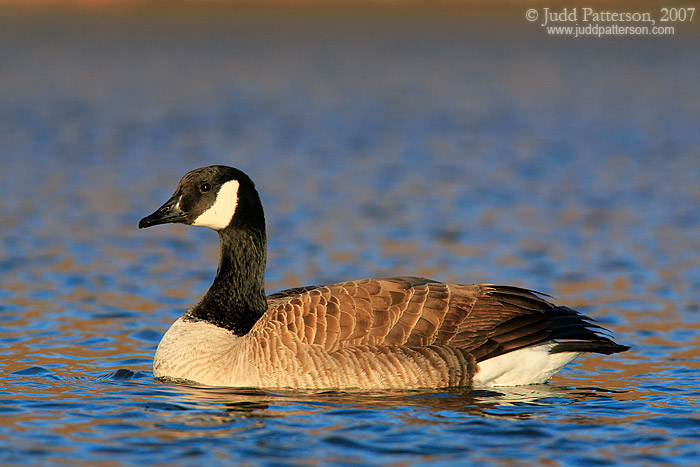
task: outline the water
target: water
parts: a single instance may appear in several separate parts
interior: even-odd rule
[[[612,465],[699,465],[700,223],[700,63],[697,28],[687,27],[671,38],[552,39],[522,21],[520,8],[473,15],[474,11],[399,9],[324,11],[279,9],[229,12],[179,9],[91,13],[6,10],[0,15],[0,222],[2,226],[0,266],[0,463],[4,465],[526,465],[549,466]],[[217,235],[205,229],[169,225],[139,232],[136,222],[165,201],[184,172],[210,163],[226,163],[243,169],[255,179],[265,205],[269,228],[268,289],[391,274],[418,274],[445,281],[506,283],[538,289],[601,320],[631,352],[578,360],[545,385],[489,391],[452,390],[384,393],[303,392],[200,388],[153,381],[150,359],[166,327],[205,292],[213,278],[218,251]]]

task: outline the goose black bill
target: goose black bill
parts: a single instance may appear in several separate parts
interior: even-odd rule
[[[156,225],[170,223],[186,223],[186,213],[179,208],[180,195],[174,195],[162,206],[152,214],[140,220],[138,225],[140,229],[150,227]]]

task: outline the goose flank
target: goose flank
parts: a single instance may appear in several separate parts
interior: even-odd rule
[[[263,207],[253,181],[239,169],[219,165],[196,169],[184,175],[171,198],[159,209],[139,222],[139,229],[172,222],[211,228],[219,232],[221,253],[216,276],[205,296],[168,329],[156,350],[153,366],[154,377],[217,386],[323,389],[330,388],[397,389],[466,386],[506,386],[543,383],[572,360],[586,352],[609,354],[625,351],[630,347],[616,344],[594,320],[564,306],[555,306],[536,292],[512,286],[446,284],[419,277],[403,277],[357,280],[334,284],[289,289],[266,296],[264,286],[266,259],[266,233]]]

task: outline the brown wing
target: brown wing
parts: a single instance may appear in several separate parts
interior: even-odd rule
[[[486,285],[466,285],[446,284],[415,277],[397,277],[393,278],[353,281],[323,286],[297,288],[279,292],[268,297],[268,311],[255,326],[275,322],[282,325],[294,340],[320,346],[328,352],[360,346],[416,347],[431,346],[450,346],[468,351],[479,361],[530,345],[554,339],[565,339],[587,344],[578,350],[611,353],[622,349],[596,330],[601,328],[577,312],[566,307],[556,307],[531,291],[514,287]]]

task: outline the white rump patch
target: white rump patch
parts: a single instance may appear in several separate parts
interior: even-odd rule
[[[477,372],[472,383],[476,386],[514,386],[544,383],[565,366],[579,356],[583,352],[572,352],[550,353],[550,349],[555,345],[554,341],[524,348],[491,358],[479,363]]]
[[[216,230],[221,230],[229,225],[235,212],[237,205],[239,182],[236,180],[230,180],[222,185],[220,188],[213,205],[194,220],[191,225],[207,227]]]

